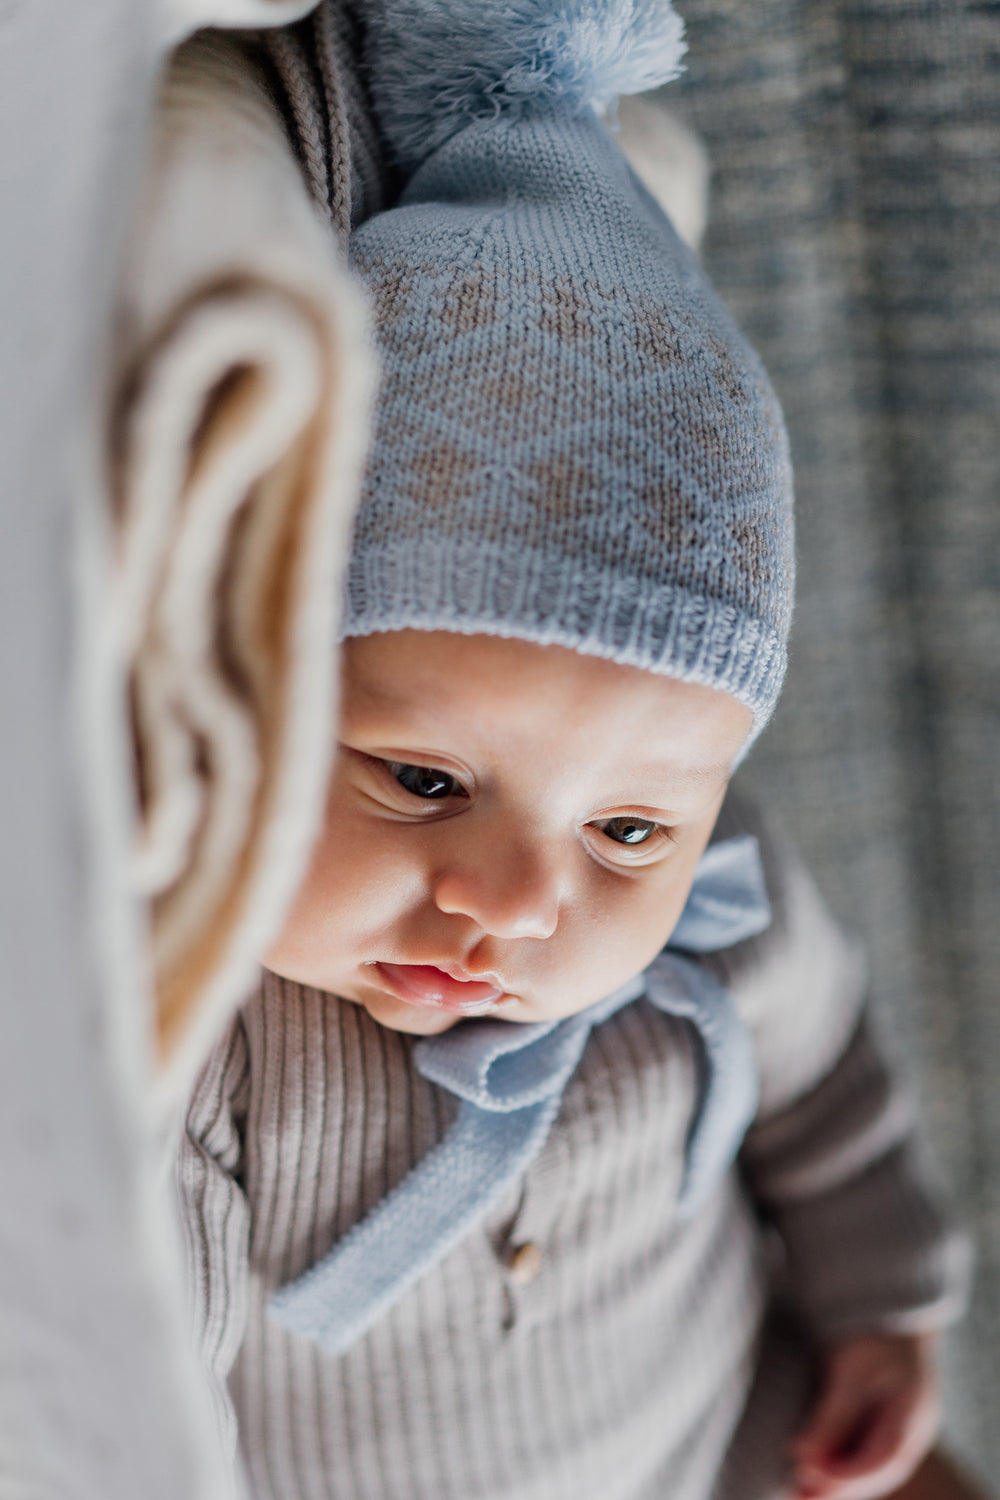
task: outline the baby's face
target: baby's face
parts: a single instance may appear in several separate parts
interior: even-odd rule
[[[751,727],[751,711],[727,694],[564,650],[491,637],[405,630],[348,641],[344,649],[341,739],[329,791],[323,830],[283,931],[264,961],[277,973],[361,1004],[383,1025],[416,1034],[440,1033],[464,1016],[489,1014],[522,1023],[571,1015],[610,993],[651,963],[677,922],[722,800],[731,764]]]

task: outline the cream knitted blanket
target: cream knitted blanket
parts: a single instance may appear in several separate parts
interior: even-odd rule
[[[362,316],[329,234],[310,203],[276,109],[245,55],[225,37],[197,37],[177,51],[162,86],[126,267],[118,345],[124,354],[114,400],[112,470],[117,563],[112,607],[117,638],[128,668],[137,786],[136,888],[149,899],[159,1052],[170,1089],[182,1088],[249,979],[295,888],[320,811],[334,711],[334,643],[340,567],[363,454],[372,375]]]

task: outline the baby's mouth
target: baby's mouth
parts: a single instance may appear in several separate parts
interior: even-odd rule
[[[398,999],[417,1006],[442,1010],[468,1017],[487,1014],[504,997],[505,991],[501,986],[474,977],[457,978],[451,973],[430,965],[403,965],[377,961],[373,966],[386,988]]]

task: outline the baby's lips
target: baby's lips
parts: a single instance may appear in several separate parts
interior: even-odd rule
[[[406,965],[378,962],[375,967],[386,984],[398,998],[408,1003],[440,1009],[467,1016],[486,1013],[503,997],[505,991],[498,985],[474,979],[460,980],[436,967],[427,965]]]

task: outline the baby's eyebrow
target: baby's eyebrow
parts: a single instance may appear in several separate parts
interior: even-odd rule
[[[367,703],[379,707],[391,707],[399,702],[398,696],[370,681],[356,679],[351,683],[350,692],[351,697],[361,699]]]
[[[342,703],[349,699],[362,702],[364,706],[379,710],[396,710],[410,705],[411,699],[406,690],[398,692],[381,684],[372,677],[363,677],[355,674],[350,681],[349,690],[346,684],[342,696]]]
[[[663,761],[631,766],[630,770],[636,778],[647,779],[656,783],[695,789],[719,786],[728,781],[732,773],[731,762],[713,762],[706,765],[689,766],[679,765],[675,762]]]

